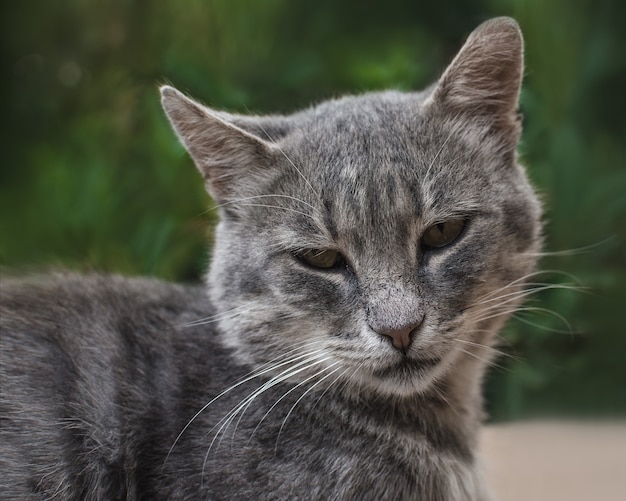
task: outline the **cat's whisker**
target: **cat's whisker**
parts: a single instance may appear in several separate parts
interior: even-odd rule
[[[353,366],[348,366],[345,370],[336,377],[324,390],[321,394],[316,400],[311,408],[314,409],[322,398],[326,395],[337,382],[343,377],[345,373],[352,369],[353,371],[352,375],[346,379],[346,381],[350,379],[351,376],[353,376],[356,370]],[[363,363],[359,364],[362,365]],[[345,380],[344,383],[345,385]]]
[[[290,369],[298,366],[309,361],[310,360],[306,357],[310,357],[310,355],[315,355],[316,353],[320,353],[323,351],[321,350],[317,350],[310,352],[302,354],[302,352],[299,356],[290,358],[288,363],[292,363],[296,360],[303,358],[307,358],[307,359],[300,363],[294,365],[294,366],[290,367]],[[278,365],[274,363],[269,362],[269,363],[263,365],[262,367],[270,367],[270,371],[271,370],[286,364],[282,363]],[[234,429],[233,433],[233,437],[241,419],[242,418],[245,411],[254,398],[248,403],[248,404],[244,410],[240,415],[240,417],[237,422]],[[301,352],[301,348],[297,348],[289,351],[290,353],[295,351],[296,352]],[[247,396],[244,400],[251,396],[253,392]],[[280,374],[284,374],[288,371],[286,371]],[[268,381],[271,382],[272,380]],[[232,413],[232,408],[231,411]],[[233,417],[234,419],[234,414]]]
[[[453,158],[453,159],[446,163],[441,166],[441,170],[446,169],[455,164],[465,156],[462,154],[461,154],[457,156]]]
[[[254,308],[258,303],[254,302],[244,304],[214,315],[207,317],[176,325],[175,327],[180,328],[199,326],[216,322],[222,319],[234,317],[248,312]]]
[[[472,322],[476,324],[482,323],[488,320],[499,317],[504,316],[510,315],[517,311],[520,311],[518,307],[513,306],[498,312],[496,308],[496,313],[492,313],[487,315],[484,313],[489,313],[489,311],[485,312],[481,311],[482,316],[475,317],[477,318],[472,317]]]
[[[215,206],[209,209],[209,211],[218,209],[219,208],[231,205],[239,204],[240,202],[244,202],[250,200],[260,199],[265,198],[282,198],[292,200],[302,204],[311,208],[314,212],[319,214],[319,210],[312,205],[299,198],[292,196],[280,194],[267,194],[265,195],[260,195],[238,198],[229,201]]]
[[[292,377],[296,374],[309,369],[332,358],[333,357],[327,357],[323,359],[315,361],[309,365],[303,367],[292,373],[289,373],[275,381],[271,380],[269,381],[259,388],[258,392],[252,396],[252,397],[243,409],[235,426],[233,433],[235,433],[244,414],[254,399],[270,388]],[[288,391],[268,410],[252,433],[251,439],[261,423],[264,421],[271,411],[283,398],[310,379],[318,374],[314,374],[314,375],[297,384]],[[328,368],[323,368],[322,372],[326,370]]]
[[[317,350],[300,355],[291,360],[267,368],[264,372],[272,371],[281,366],[287,365],[287,368],[264,383],[258,388],[251,392],[245,397],[234,407],[215,425],[207,432],[209,433],[219,426],[225,424],[250,402],[263,392],[275,385],[290,378],[302,370],[295,371],[295,369],[299,369],[308,364],[318,356],[322,355],[324,350]],[[216,434],[216,437],[222,431],[223,425]],[[303,359],[296,363],[292,363],[299,359]]]
[[[294,209],[287,207],[280,206],[276,205],[264,204],[244,203],[246,204],[239,204],[239,206],[246,207],[261,207],[277,209],[283,210],[299,214],[311,219],[314,219],[310,214]]]
[[[309,357],[311,353],[301,353],[300,348],[295,348],[289,351],[292,352],[300,352],[299,355],[287,359],[271,365],[266,364],[259,369],[251,372],[245,377],[243,379],[224,390],[199,409],[192,417],[177,436],[169,450],[164,461],[163,467],[165,465],[177,443],[186,431],[197,418],[211,405],[225,395],[240,386],[256,378],[303,358]]]
[[[498,303],[489,306],[485,308],[481,308],[481,313],[485,313],[493,310],[497,310],[508,304],[517,302],[518,301],[529,296],[548,290],[572,290],[578,292],[586,292],[586,288],[572,285],[570,284],[538,284],[538,286],[530,289],[525,289],[519,290],[473,303],[462,310],[464,311],[493,302],[499,301]]]
[[[437,387],[437,381],[433,381],[432,388],[436,394],[442,401],[446,403],[451,410],[458,416],[462,415],[461,414],[457,409],[449,400],[444,394],[441,390],[441,389]]]
[[[255,390],[249,394],[237,405],[233,408],[208,431],[207,434],[212,432],[215,428],[219,427],[210,443],[204,459],[201,474],[201,486],[203,486],[204,480],[204,474],[207,461],[213,446],[217,438],[229,425],[242,408],[247,407],[257,396],[267,389],[281,382],[280,377],[282,375],[288,374],[287,378],[292,376],[294,372],[290,372],[293,368],[309,362],[310,358],[306,360],[299,363],[274,377],[267,382],[259,389]],[[233,386],[238,386],[258,376],[258,374],[240,382]],[[299,357],[294,357],[294,359],[305,357],[310,357],[311,353],[307,353]],[[285,364],[280,364],[269,368],[268,371],[274,369],[279,366]],[[203,408],[194,418],[204,410]],[[312,353],[317,353],[322,350],[318,350]],[[206,409],[211,402],[205,406]],[[215,400],[226,391],[214,399]]]
[[[582,286],[581,281],[571,274],[560,270],[540,270],[529,273],[499,288],[497,288],[485,294],[478,299],[478,301],[489,298],[515,286],[523,287],[525,282],[530,278],[543,275],[562,275],[570,279],[578,286]]]
[[[438,158],[441,154],[449,140],[453,136],[455,131],[453,130],[452,129],[433,158],[426,171],[424,178],[428,179],[431,170]]]
[[[362,367],[366,364],[367,360],[364,360],[356,366],[355,366],[353,371],[348,378],[345,379],[342,385],[338,390],[339,393],[343,392],[347,387],[349,387],[357,376]],[[358,378],[357,381],[358,386],[356,389],[356,394],[359,394],[360,390],[361,382],[361,378]]]
[[[318,198],[321,202],[322,199],[319,193],[315,190],[310,182],[302,172],[285,152],[279,145],[278,143],[260,123],[259,125],[261,129],[269,139],[274,147],[280,152],[304,181],[307,185]]]
[[[497,363],[492,360],[481,357],[469,351],[462,348],[458,348],[456,349],[467,355],[472,357],[489,366],[495,367],[502,370],[509,371],[510,373],[510,369]]]
[[[513,344],[510,339],[508,339],[497,333],[494,340],[494,344],[499,345],[500,341],[501,342],[506,345],[510,348],[514,348]],[[487,334],[487,336],[491,336],[494,334],[492,330],[488,329],[472,329],[470,334]],[[503,352],[499,350],[499,355],[511,356],[509,353]],[[494,346],[493,347],[495,349],[499,349]]]
[[[472,318],[472,321],[477,324],[500,316],[511,315],[517,320],[532,326],[541,328],[545,330],[557,333],[569,334],[571,335],[576,333],[566,319],[561,315],[551,310],[544,308],[529,306],[523,306],[521,307],[513,307],[498,312],[496,307],[490,307],[480,313],[483,314],[492,310],[496,310],[496,313],[488,315],[479,316],[476,318]],[[520,314],[525,312],[538,313],[544,313],[555,317],[561,321],[566,326],[568,330],[564,331],[540,325],[520,317]]]
[[[344,371],[343,371],[339,374],[333,380],[324,390],[316,400],[313,406],[313,409],[317,404],[332,388],[337,382],[341,380],[346,373],[352,369],[354,373],[354,368],[351,366],[347,366],[349,367],[346,367]]]
[[[248,442],[252,439],[252,437],[260,425],[273,409],[277,406],[280,401],[297,388],[308,381],[312,378],[317,376],[319,374],[315,373],[293,387],[277,400],[264,415],[255,428]],[[254,395],[240,414],[239,418],[233,430],[233,436],[235,434],[240,422],[249,406],[258,395]],[[261,387],[259,395],[264,391],[275,385],[275,383],[271,380]],[[304,368],[304,370],[324,361],[324,360],[316,362]],[[268,387],[264,389],[264,385],[269,385]],[[292,376],[290,375],[285,377],[287,379]],[[253,394],[246,396],[246,398],[250,397]],[[322,372],[328,369],[325,367]],[[283,380],[277,381],[282,382]]]
[[[473,308],[481,307],[480,310],[483,313],[488,312],[493,310],[497,310],[508,305],[515,305],[515,303],[519,302],[525,297],[532,295],[534,293],[531,291],[519,291],[513,294],[513,293],[502,296],[494,299],[494,301],[500,301],[496,304],[486,305],[491,301],[486,301],[482,303],[477,303],[463,309],[462,311],[467,311]],[[502,300],[503,297],[507,297],[507,299]],[[530,301],[536,301],[536,299],[531,299]]]
[[[506,294],[497,297],[472,304],[462,309],[462,311],[468,311],[474,308],[480,307],[480,312],[486,312],[491,310],[500,308],[508,304],[516,302],[527,295],[528,291],[519,290],[513,293]],[[500,301],[495,304],[488,305],[489,302]]]
[[[599,242],[585,246],[571,249],[567,249],[560,251],[551,251],[531,253],[521,253],[521,255],[533,257],[542,257],[565,256],[569,256],[581,254],[589,252],[592,250],[602,246],[611,241],[615,240],[617,238],[614,236],[605,239]]]
[[[571,290],[579,292],[585,292],[586,288],[569,284],[525,284],[525,289],[512,292],[488,299],[484,299],[473,304],[468,308],[487,303],[497,301],[509,297],[513,297],[513,300],[542,292],[548,290],[554,290],[558,289],[563,290]]]
[[[555,333],[572,335],[577,334],[565,317],[553,311],[546,308],[534,307],[523,307],[516,310],[516,312],[512,315],[515,319],[532,326],[540,328],[547,331]],[[526,312],[539,313],[543,313],[554,317],[561,321],[567,327],[567,331],[544,326],[530,321],[521,317],[521,314]]]
[[[255,371],[251,371],[250,374],[262,369],[275,366],[276,363],[285,361],[292,353],[298,353],[298,358],[307,356],[307,353],[313,353],[313,351],[303,352],[303,346],[307,348],[313,348],[318,345],[322,347],[325,347],[327,343],[323,340],[301,340],[303,341],[291,343],[292,348],[258,367]]]
[[[512,312],[517,311],[517,309],[521,307],[513,300],[508,300],[508,301],[489,306],[485,308],[481,308],[478,312],[479,317],[472,317],[476,323],[482,321],[482,317],[479,315],[486,315],[495,312],[495,316],[499,316],[501,313],[498,312]],[[535,300],[529,300],[530,302]]]
[[[283,394],[266,412],[255,427],[251,434],[250,438],[248,439],[248,443],[251,441],[256,432],[263,422],[273,409],[277,407],[281,401],[294,391],[309,382],[310,380],[318,377],[340,363],[341,362],[335,361],[335,362],[323,368],[317,372],[309,376],[302,381],[295,385]],[[315,383],[312,387],[316,386],[319,383]],[[240,420],[243,416],[243,412],[240,416]],[[236,424],[235,431],[236,431],[237,426]],[[336,371],[332,371],[331,374],[334,372]]]
[[[326,357],[322,359],[315,360],[313,356],[299,363],[275,376],[245,398],[222,418],[208,433],[209,433],[219,425],[219,428],[212,439],[204,459],[203,464],[201,478],[204,478],[204,473],[207,461],[214,444],[218,437],[223,436],[223,432],[228,428],[234,419],[240,412],[244,413],[251,403],[260,395],[274,386],[291,378],[296,375],[317,365],[333,357]],[[322,355],[323,350],[318,350],[315,354]]]
[[[289,418],[296,407],[304,398],[308,394],[315,388],[320,384],[339,370],[341,369],[341,367],[337,367],[327,374],[321,378],[307,389],[295,402],[290,408],[282,422],[277,435],[275,446],[275,453],[277,452],[279,440],[283,430]],[[339,364],[339,362],[335,362],[326,368],[307,379],[306,381],[319,376],[334,366]],[[285,397],[286,393],[281,399]],[[256,427],[254,431],[256,431]]]
[[[511,354],[502,351],[495,348],[491,346],[479,343],[474,342],[459,338],[453,338],[454,342],[460,343],[475,347],[481,349],[485,350],[499,356],[503,356],[517,361],[521,360],[519,358]]]

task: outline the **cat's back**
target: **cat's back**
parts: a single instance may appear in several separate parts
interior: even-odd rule
[[[20,353],[15,363],[25,364],[32,360],[43,360],[51,356],[67,359],[68,368],[82,356],[97,364],[123,355],[132,356],[133,343],[144,348],[160,345],[168,339],[173,328],[208,314],[210,307],[202,288],[172,284],[153,279],[100,275],[79,275],[71,273],[56,273],[21,279],[3,278],[0,282],[0,328],[2,332],[3,362],[10,362],[10,353]],[[102,348],[94,351],[94,345]]]
[[[4,499],[23,499],[38,495],[43,498],[76,499],[98,493],[98,498],[114,499],[131,496],[142,480],[132,477],[143,457],[162,456],[157,435],[170,436],[180,425],[167,409],[177,408],[178,388],[186,383],[175,361],[182,341],[172,335],[178,326],[209,314],[204,291],[193,287],[184,287],[147,279],[129,279],[96,275],[57,274],[23,280],[3,279],[0,291],[0,431],[3,454],[0,458],[0,497]]]

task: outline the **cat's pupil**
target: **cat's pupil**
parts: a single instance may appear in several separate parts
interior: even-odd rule
[[[333,269],[339,267],[343,261],[343,256],[337,251],[326,249],[309,249],[297,254],[299,260],[312,267],[320,269]]]

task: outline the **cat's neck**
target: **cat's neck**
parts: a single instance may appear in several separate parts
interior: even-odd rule
[[[453,374],[435,383],[424,393],[417,393],[401,397],[394,395],[383,396],[377,393],[364,391],[358,388],[343,388],[340,398],[345,400],[352,416],[363,417],[366,422],[389,428],[393,428],[423,435],[430,439],[436,437],[449,437],[470,455],[470,451],[475,449],[478,439],[478,433],[485,418],[481,388],[481,382],[484,376],[485,367],[483,362],[476,360],[459,364]]]

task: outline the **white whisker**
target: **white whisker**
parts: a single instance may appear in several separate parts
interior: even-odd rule
[[[496,308],[496,313],[492,313],[488,315],[484,314],[489,312],[485,312],[481,311],[482,317],[480,314],[477,318],[472,317],[473,323],[477,324],[502,316],[510,315],[514,313],[520,309],[517,307],[511,307],[498,312]]]
[[[287,195],[277,194],[269,194],[265,195],[260,195],[245,197],[234,199],[224,203],[215,206],[208,210],[214,210],[225,206],[237,204],[241,202],[263,198],[268,198],[272,197],[279,198],[283,198],[295,201],[307,206],[317,213],[319,213],[318,209],[312,205],[296,197],[291,196]]]
[[[571,290],[579,292],[583,292],[587,290],[583,287],[567,284],[525,284],[525,287],[536,286],[532,288],[528,288],[519,290],[488,299],[484,299],[473,304],[469,307],[472,307],[490,302],[498,301],[504,298],[513,296],[513,300],[548,290],[560,289],[563,290]]]
[[[326,395],[337,382],[339,380],[343,377],[343,375],[351,369],[353,369],[353,375],[357,368],[347,367],[344,371],[335,378],[331,384],[326,387],[326,388],[316,400],[311,408],[312,409],[314,409],[317,405],[320,400]]]
[[[274,139],[263,126],[259,124],[260,127],[266,135],[269,138],[273,145],[285,158],[296,171],[312,191],[314,192],[320,201],[321,199],[320,194],[314,189],[312,185],[297,166],[278,144]]]
[[[453,341],[456,342],[461,343],[491,352],[496,355],[510,358],[514,360],[519,361],[519,357],[516,357],[510,354],[506,353],[491,346],[479,343],[474,342],[459,338],[453,338]]]
[[[243,416],[253,401],[264,392],[276,385],[287,380],[295,375],[329,359],[328,357],[321,360],[317,360],[306,366],[314,358],[309,358],[291,367],[274,377],[252,392],[245,398],[227,414],[226,419],[216,434],[214,440],[220,433],[225,424],[228,427],[237,414],[241,413],[235,427],[235,431]],[[323,353],[320,350],[315,353]]]
[[[304,392],[296,401],[292,406],[288,412],[283,420],[280,428],[277,435],[275,446],[275,454],[278,447],[278,443],[282,432],[287,421],[296,407],[308,393],[341,368],[342,367],[337,367],[329,373],[323,377]],[[318,376],[335,365],[340,364],[337,362],[314,375],[316,377]]]
[[[433,381],[432,387],[438,397],[444,401],[448,406],[456,415],[460,417],[461,415],[459,412],[445,396],[441,390],[437,387],[437,381]]]
[[[598,247],[602,246],[611,241],[617,239],[616,235],[605,239],[597,243],[577,248],[563,250],[561,251],[552,251],[532,253],[522,253],[526,256],[539,257],[565,256],[568,256],[580,254],[589,252],[594,249]]]
[[[570,323],[561,315],[549,309],[536,307],[524,307],[519,309],[513,316],[515,318],[520,321],[529,325],[543,329],[550,332],[573,335],[578,333],[573,329]],[[552,328],[535,323],[521,317],[520,314],[521,314],[526,312],[533,312],[544,313],[553,316],[562,322],[567,327],[567,331]]]
[[[457,348],[459,351],[478,360],[483,363],[487,365],[495,367],[504,370],[509,371],[511,370],[507,368],[498,364],[491,360],[483,358],[471,352],[461,348]]]
[[[308,377],[291,388],[282,395],[266,412],[255,427],[248,440],[248,444],[260,426],[265,419],[278,404],[285,398],[294,391],[312,379],[317,377],[329,370],[333,367],[340,363],[338,362],[334,362],[328,366],[323,368],[319,371]],[[243,417],[243,412],[239,418]],[[235,425],[235,430],[237,427]]]
[[[478,301],[489,298],[500,293],[501,292],[518,285],[522,288],[526,280],[533,277],[549,274],[562,275],[568,278],[578,285],[578,286],[582,286],[581,281],[579,280],[573,275],[563,271],[557,270],[540,270],[528,274],[513,281],[499,288],[493,290],[480,297]]]
[[[174,448],[184,433],[199,416],[213,403],[231,391],[244,384],[254,379],[286,365],[290,364],[300,359],[310,356],[310,353],[300,353],[299,355],[283,360],[279,363],[269,364],[271,363],[265,364],[258,369],[249,373],[243,379],[224,390],[199,409],[192,417],[183,428],[174,441],[167,454],[163,465],[165,465]],[[295,348],[288,353],[296,351],[302,351],[298,348]],[[285,357],[278,357],[278,360],[280,360]]]
[[[243,409],[243,413],[252,401],[265,391],[295,374],[301,371],[293,371],[294,367],[300,366],[309,362],[310,358],[282,372],[278,375],[273,377],[267,382],[249,394],[238,404],[234,407],[211,428],[207,433],[210,433],[219,426],[212,439],[205,455],[201,472],[201,490],[203,489],[205,468],[211,451],[216,440],[230,425],[237,414]],[[304,356],[312,355],[309,353]],[[273,367],[268,369],[272,371]],[[320,351],[314,352],[319,353]]]
[[[425,178],[428,178],[431,169],[434,165],[436,161],[444,149],[447,143],[453,135],[454,134],[454,130],[452,130],[447,137],[433,158],[427,169],[425,176]]]
[[[308,358],[288,368],[288,369],[273,377],[259,388],[253,391],[238,404],[234,407],[217,423],[207,433],[211,433],[216,427],[220,426],[213,438],[205,455],[202,471],[202,478],[203,478],[207,460],[215,442],[222,433],[232,422],[239,412],[245,412],[253,400],[272,387],[316,365],[332,358],[329,356],[316,360],[314,356],[322,356],[324,352],[321,350],[316,350],[313,354],[313,357],[311,353],[305,354]]]
[[[276,205],[262,204],[257,204],[247,203],[245,204],[239,204],[240,206],[247,207],[261,207],[279,209],[299,214],[309,218],[314,219],[313,218],[310,214],[290,208]]]
[[[253,303],[247,303],[223,312],[207,317],[184,323],[176,325],[176,327],[181,328],[197,326],[213,323],[222,319],[234,317],[239,315],[250,310],[254,306],[259,304],[255,302]]]

